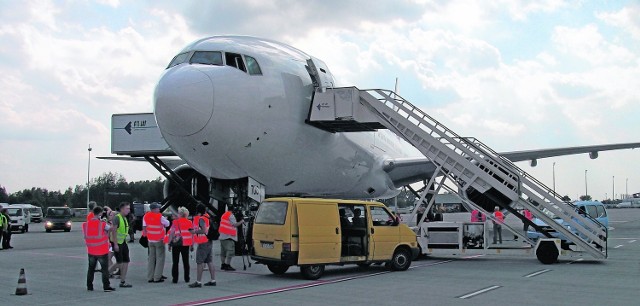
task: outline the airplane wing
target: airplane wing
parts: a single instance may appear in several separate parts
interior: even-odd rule
[[[129,157],[120,156],[116,157],[96,157],[97,159],[108,160],[128,161],[147,162],[143,157]],[[187,163],[183,160],[178,158],[161,158],[161,159],[169,168],[174,169],[181,165],[185,164]]]
[[[537,159],[559,156],[580,154],[583,153],[588,153],[591,159],[597,158],[600,151],[640,148],[640,143],[623,143],[616,144],[570,147],[533,150],[517,151],[498,153],[514,162],[530,160],[532,166],[537,166]],[[395,158],[385,160],[383,169],[387,172],[395,186],[402,186],[430,178],[430,174],[435,170],[434,164],[424,157],[419,157],[415,158]]]
[[[538,159],[558,156],[579,154],[584,153],[589,153],[590,158],[594,159],[598,157],[598,152],[601,151],[627,149],[640,148],[640,143],[623,143],[619,144],[598,145],[588,146],[582,146],[559,148],[535,150],[517,151],[499,153],[503,156],[514,162],[529,160],[532,160],[532,167],[537,164],[536,160]]]

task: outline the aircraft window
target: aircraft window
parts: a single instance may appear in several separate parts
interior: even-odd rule
[[[182,53],[175,56],[167,67],[167,69],[180,64],[186,62],[188,54],[188,52],[184,52],[186,53]]]
[[[234,67],[246,72],[246,69],[241,55],[240,54],[232,53],[225,52],[225,55],[226,65]]]
[[[245,55],[246,63],[247,63],[248,73],[251,75],[262,75],[262,73],[259,65],[257,61],[253,57]]]
[[[193,55],[190,60],[190,64],[196,64],[215,65],[219,65],[219,66],[223,65],[222,56],[221,52],[215,51],[196,51]]]

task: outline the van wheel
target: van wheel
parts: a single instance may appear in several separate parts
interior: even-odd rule
[[[48,233],[51,233],[51,229],[46,229],[47,234]]]
[[[411,264],[411,257],[409,252],[404,248],[400,248],[395,251],[395,252],[390,263],[390,266],[391,270],[396,271],[404,271],[408,269]]]
[[[70,229],[64,229],[65,232],[70,232]]]
[[[268,269],[273,273],[277,275],[281,275],[285,273],[289,268],[289,266],[287,265],[275,265],[269,264],[271,265],[267,265]]]
[[[316,280],[320,278],[323,274],[325,269],[325,265],[305,265],[300,267],[301,272],[304,278],[310,280]]]

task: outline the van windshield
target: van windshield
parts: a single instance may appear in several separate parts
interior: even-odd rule
[[[255,223],[258,224],[270,224],[283,225],[285,222],[288,204],[287,202],[263,202],[260,207],[256,216]]]
[[[71,215],[69,209],[65,208],[50,208],[47,212],[47,216],[69,216]]]
[[[41,214],[41,209],[39,208],[30,208],[29,211],[30,213],[35,214]]]
[[[7,211],[9,216],[18,216],[22,215],[22,209],[18,208],[9,208]]]

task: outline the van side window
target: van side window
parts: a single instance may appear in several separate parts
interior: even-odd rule
[[[585,207],[587,212],[589,216],[591,216],[593,218],[597,218],[598,216],[596,206],[590,205],[586,206]]]
[[[597,210],[597,214],[598,218],[602,218],[607,216],[606,211],[604,207],[605,206],[596,206]]]
[[[231,66],[241,70],[245,72],[247,72],[246,68],[241,55],[240,54],[225,52],[225,58],[226,64],[227,66]]]
[[[286,219],[288,204],[287,202],[263,202],[260,206],[256,216],[255,223],[258,224],[268,224],[283,225]]]
[[[394,222],[393,222],[395,218],[389,213],[384,208],[375,206],[370,207],[372,222],[374,226],[389,226],[393,225]]]

